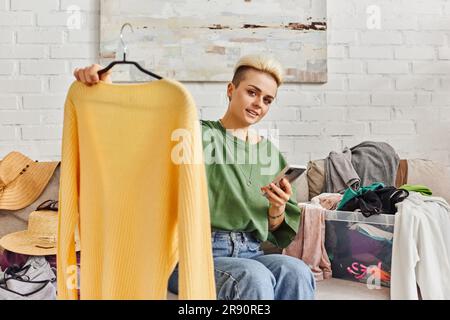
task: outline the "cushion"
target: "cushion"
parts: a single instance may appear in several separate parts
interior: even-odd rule
[[[399,164],[395,183],[395,187],[399,188],[401,186],[405,184],[407,184],[408,166],[408,161],[405,159],[403,159],[399,161]]]
[[[305,171],[294,183],[296,194],[295,194],[297,203],[298,202],[307,202],[309,199],[309,192],[308,181],[307,176]]]
[[[309,200],[318,195],[321,194],[324,187],[325,179],[325,159],[320,159],[316,160],[309,161],[306,173],[308,182],[309,196]]]
[[[431,189],[433,193],[433,196],[443,197],[446,201],[450,203],[450,169],[442,164],[430,160],[420,159],[408,159],[408,171],[407,184],[419,184],[424,185]]]

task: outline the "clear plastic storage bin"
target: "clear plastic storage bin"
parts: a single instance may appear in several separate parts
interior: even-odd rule
[[[325,247],[331,262],[333,277],[366,283],[370,289],[382,286],[390,287],[390,278],[394,225],[395,215],[389,215],[383,214],[377,215],[373,215],[367,218],[359,212],[335,211],[327,211],[325,219],[326,227]]]

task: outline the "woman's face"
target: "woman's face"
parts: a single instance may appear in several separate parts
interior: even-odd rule
[[[227,93],[230,100],[229,110],[235,119],[239,121],[244,126],[249,126],[258,122],[266,115],[272,102],[276,96],[278,86],[274,78],[270,75],[266,73],[252,69],[246,71],[244,79],[243,79],[236,88],[233,83],[229,83]]]

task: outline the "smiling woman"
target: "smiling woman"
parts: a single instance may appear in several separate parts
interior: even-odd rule
[[[202,121],[204,154],[206,158],[211,155],[214,161],[208,161],[205,166],[207,174],[212,231],[212,241],[217,295],[218,299],[287,299],[298,300],[314,298],[315,280],[308,266],[299,259],[284,255],[275,254],[265,255],[261,249],[261,243],[268,240],[280,247],[285,247],[292,241],[298,228],[300,212],[294,197],[295,192],[287,180],[283,178],[279,187],[270,183],[274,177],[287,163],[277,148],[268,140],[253,132],[250,127],[262,120],[269,111],[282,80],[282,67],[276,60],[260,55],[244,56],[236,65],[234,76],[227,88],[229,104],[224,116],[217,121]],[[178,269],[176,268],[169,281],[169,290],[177,294]],[[261,194],[267,192],[267,198]]]
[[[225,128],[233,130],[236,135],[244,140],[250,139],[255,137],[248,137],[248,127],[260,121],[267,113],[271,104],[275,98],[277,93],[277,88],[281,85],[282,79],[282,66],[275,60],[260,56],[250,55],[244,57],[237,63],[232,81],[228,84],[227,91],[227,95],[229,99],[229,105],[227,111],[220,121]],[[256,138],[256,142],[260,141],[259,137]]]

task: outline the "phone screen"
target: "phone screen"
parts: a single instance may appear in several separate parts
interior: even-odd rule
[[[286,171],[285,175],[286,179],[290,182],[292,182],[298,178],[304,171],[305,170],[300,169],[290,168]]]
[[[292,167],[288,167],[285,171],[280,173],[273,181],[277,186],[281,188],[285,191],[283,187],[280,184],[280,182],[283,177],[287,179],[290,183],[294,182],[304,171],[305,173],[306,168]],[[264,192],[263,195],[267,195]]]

